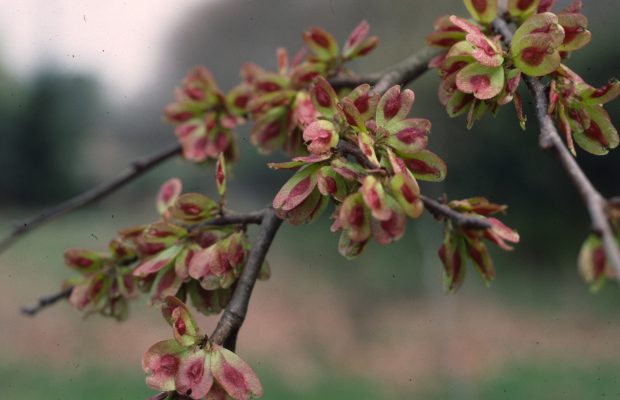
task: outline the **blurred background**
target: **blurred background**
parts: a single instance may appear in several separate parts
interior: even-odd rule
[[[576,271],[576,256],[590,224],[577,194],[554,159],[537,148],[537,128],[531,103],[527,102],[528,131],[520,131],[512,107],[504,107],[496,118],[487,117],[468,132],[463,118],[450,120],[436,98],[437,76],[431,71],[413,84],[417,100],[412,114],[433,120],[430,147],[448,162],[449,174],[444,184],[423,185],[425,193],[460,198],[478,194],[511,206],[504,221],[521,232],[522,242],[510,253],[493,252],[498,278],[486,289],[472,267],[462,288],[456,295],[444,295],[437,249],[442,239],[441,227],[428,216],[409,224],[406,237],[390,247],[371,245],[357,261],[348,262],[337,254],[337,236],[329,232],[329,212],[311,226],[284,226],[271,251],[272,280],[259,283],[237,348],[264,380],[266,399],[542,399],[620,398],[620,293],[613,282],[593,296]],[[436,17],[448,13],[467,15],[461,1],[279,0],[226,0],[127,1],[0,0],[0,233],[7,233],[10,224],[114,176],[132,159],[156,151],[175,140],[171,127],[161,123],[161,110],[188,69],[200,63],[209,67],[224,90],[234,87],[241,64],[249,60],[274,70],[276,48],[282,46],[294,52],[302,45],[300,31],[315,25],[332,32],[341,43],[360,20],[365,18],[382,41],[372,54],[350,68],[361,72],[382,69],[422,47]],[[173,159],[102,202],[38,229],[0,257],[0,394],[9,399],[139,399],[152,393],[144,384],[139,358],[151,343],[169,337],[169,328],[143,298],[132,306],[133,318],[122,324],[96,317],[84,320],[66,304],[60,304],[31,320],[19,314],[19,307],[58,289],[61,280],[72,274],[63,266],[62,253],[69,246],[102,249],[118,229],[155,220],[154,197],[162,181],[176,175],[184,179],[186,190],[214,193],[213,170]],[[568,64],[595,86],[620,73],[617,45],[619,8],[616,0],[584,1],[594,38],[592,44],[574,54]],[[267,170],[265,162],[285,159],[281,154],[260,157],[249,144],[247,127],[238,130],[243,153],[230,185],[231,207],[243,211],[265,206],[286,179],[286,173]],[[578,160],[604,195],[620,195],[620,149],[600,158],[579,151]],[[613,120],[620,126],[620,102],[606,106]],[[200,321],[208,333],[217,321],[204,318]]]

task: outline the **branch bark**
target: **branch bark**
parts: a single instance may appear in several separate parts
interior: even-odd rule
[[[589,212],[592,225],[593,232],[601,237],[608,261],[614,270],[616,277],[620,281],[620,252],[608,216],[608,202],[594,186],[565,145],[551,117],[548,113],[548,96],[544,84],[537,78],[525,76],[524,79],[534,99],[537,117],[540,128],[539,144],[542,149],[553,151],[569,178],[580,194]],[[498,18],[492,23],[495,29],[502,37],[508,47],[512,40],[513,32],[504,19]]]
[[[0,253],[4,252],[13,244],[23,236],[29,232],[52,220],[62,216],[69,212],[93,203],[115,192],[156,166],[173,157],[181,153],[181,149],[180,144],[176,143],[152,155],[133,161],[128,168],[115,178],[75,197],[44,211],[40,214],[23,221],[15,224],[11,233],[0,241]]]
[[[389,67],[382,71],[367,74],[359,75],[337,77],[330,79],[331,85],[336,89],[354,87],[366,83],[368,83],[375,86],[374,90],[379,93],[383,93],[393,85],[406,85],[422,75],[428,70],[428,65],[431,60],[441,52],[441,50],[429,47],[426,47],[421,50],[411,55],[394,66]]]
[[[262,221],[258,235],[254,244],[250,252],[248,260],[239,278],[231,300],[222,315],[214,331],[211,336],[211,341],[216,344],[223,345],[232,351],[235,350],[237,334],[243,323],[247,314],[250,299],[256,281],[268,251],[282,222],[275,212],[272,208],[267,208],[264,212]]]
[[[73,289],[73,286],[70,286],[57,293],[39,298],[37,304],[34,306],[25,306],[21,308],[22,314],[29,316],[35,316],[39,312],[46,308],[55,304],[59,301],[69,298]]]
[[[228,214],[221,217],[216,218],[212,219],[190,226],[189,229],[191,231],[199,229],[204,227],[215,226],[240,225],[257,224],[261,224],[265,215],[266,209],[255,211],[244,214]]]

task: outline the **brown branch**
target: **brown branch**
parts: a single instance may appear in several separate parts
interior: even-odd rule
[[[46,308],[55,304],[59,301],[65,299],[69,298],[73,289],[73,286],[70,286],[57,293],[39,298],[37,304],[34,306],[25,306],[21,308],[22,314],[29,316],[35,316],[39,312]]]
[[[492,227],[486,220],[465,215],[454,210],[446,205],[420,194],[420,198],[429,212],[438,219],[444,218],[453,221],[459,228],[468,229],[484,230]],[[359,147],[345,140],[340,140],[337,147],[338,151],[345,155],[350,155],[357,160],[360,165],[370,170],[374,170],[380,168],[367,158]]]
[[[250,212],[246,214],[228,214],[224,216],[212,219],[192,225],[187,229],[191,231],[199,229],[204,227],[217,226],[240,225],[257,224],[261,224],[265,214],[266,209]]]
[[[239,278],[231,300],[221,316],[217,326],[211,336],[211,341],[216,344],[222,345],[223,344],[233,352],[236,344],[236,337],[240,328],[245,320],[252,291],[267,253],[282,222],[271,207],[264,211],[263,218],[257,238],[250,252],[248,260]]]
[[[4,252],[13,244],[24,235],[33,230],[52,220],[62,216],[67,213],[95,202],[113,193],[140,176],[149,170],[181,152],[180,144],[176,143],[168,147],[157,153],[132,162],[129,167],[115,178],[75,197],[44,211],[43,212],[20,223],[15,224],[11,233],[0,241],[0,253]]]
[[[411,55],[397,64],[382,71],[362,75],[344,76],[337,77],[330,79],[330,82],[335,89],[354,87],[364,83],[368,83],[375,86],[374,90],[379,93],[383,93],[393,85],[406,85],[426,72],[430,61],[441,52],[441,49],[426,47],[421,50]]]
[[[464,229],[485,230],[491,228],[491,225],[484,219],[474,217],[470,217],[464,214],[458,212],[446,205],[423,195],[419,195],[420,198],[424,204],[426,209],[438,219],[449,219],[458,227]]]
[[[620,252],[607,213],[608,204],[606,200],[594,186],[565,145],[551,117],[548,113],[548,98],[545,87],[539,79],[525,76],[524,79],[534,99],[537,117],[540,127],[539,145],[544,150],[551,150],[555,153],[567,175],[580,194],[590,214],[593,232],[601,237],[608,261],[615,271],[616,276],[620,281]],[[512,40],[513,32],[504,19],[497,18],[493,24],[495,30],[501,34],[508,47]]]
[[[356,161],[365,168],[370,170],[374,170],[380,168],[380,167],[369,160],[359,147],[346,140],[340,140],[337,146],[337,151],[344,155],[350,155],[356,159]]]

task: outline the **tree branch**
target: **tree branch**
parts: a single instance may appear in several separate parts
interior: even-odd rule
[[[22,314],[30,316],[35,316],[39,312],[46,308],[55,304],[59,301],[65,299],[69,298],[73,289],[73,286],[70,286],[57,293],[39,298],[37,304],[34,306],[29,307],[27,306],[22,307],[21,310]]]
[[[617,279],[620,280],[620,253],[607,213],[608,203],[588,178],[565,145],[551,117],[548,113],[548,98],[545,87],[539,79],[525,76],[524,79],[534,99],[537,117],[540,128],[539,145],[544,150],[551,150],[555,153],[567,175],[581,195],[590,215],[593,232],[601,237],[608,261],[614,270]],[[509,47],[512,40],[513,32],[504,19],[498,18],[493,22],[494,29],[501,34],[505,43]]]
[[[261,224],[267,209],[263,209],[243,214],[228,214],[221,217],[216,218],[201,222],[191,226],[188,229],[191,231],[199,229],[204,227],[215,226],[240,225],[257,224]]]
[[[248,260],[239,278],[231,300],[221,316],[217,326],[211,336],[211,341],[216,344],[222,345],[223,344],[232,351],[234,351],[237,334],[245,319],[252,291],[267,253],[282,222],[271,207],[264,211],[263,218],[257,238],[250,252]]]
[[[484,230],[491,228],[491,225],[485,219],[470,217],[464,214],[458,212],[446,205],[423,195],[419,195],[420,198],[424,204],[426,209],[438,219],[440,220],[443,218],[451,220],[456,226],[463,229]]]
[[[426,47],[421,50],[411,55],[394,66],[389,67],[382,71],[367,74],[359,75],[335,77],[329,80],[331,85],[336,89],[354,87],[366,83],[368,83],[375,86],[374,90],[379,93],[383,93],[393,85],[406,85],[423,74],[427,71],[429,62],[436,56],[441,53],[441,49]]]
[[[19,223],[15,224],[11,233],[0,241],[0,254],[6,250],[20,238],[32,230],[37,228],[44,224],[69,212],[95,202],[113,193],[151,169],[172,157],[180,154],[181,150],[180,144],[176,143],[155,154],[133,161],[128,168],[111,181],[99,185],[92,189],[62,203],[44,211],[40,214]]]

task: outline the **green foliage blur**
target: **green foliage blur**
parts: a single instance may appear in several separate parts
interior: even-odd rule
[[[79,182],[79,175],[76,171],[84,160],[80,155],[81,144],[88,139],[88,133],[92,128],[95,113],[99,106],[98,87],[93,78],[59,71],[42,69],[30,82],[24,83],[15,80],[6,72],[0,71],[0,87],[6,88],[0,92],[0,118],[2,129],[0,136],[0,175],[0,203],[41,206],[50,202],[62,200],[82,186]]]

